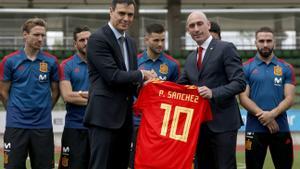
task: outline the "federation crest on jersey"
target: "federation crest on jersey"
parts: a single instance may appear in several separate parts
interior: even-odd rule
[[[277,66],[274,67],[274,75],[277,76],[282,76],[282,68],[281,67],[277,65]]]
[[[47,71],[48,73],[48,64],[45,62],[41,62],[40,65],[40,72],[46,73]]]
[[[63,156],[61,160],[61,163],[63,167],[68,167],[69,162],[69,158],[65,156]]]
[[[245,146],[246,150],[252,150],[252,141],[248,139],[247,139],[245,143]]]
[[[9,159],[8,154],[7,152],[4,152],[3,161],[4,159],[4,164],[8,164],[8,159],[9,161],[8,157]]]
[[[161,63],[159,72],[163,74],[168,74],[168,68],[167,64],[162,64]]]

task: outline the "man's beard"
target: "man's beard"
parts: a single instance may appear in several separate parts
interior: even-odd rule
[[[84,56],[86,56],[86,51],[83,49],[79,49],[79,51],[78,49],[79,53],[83,55]]]
[[[158,50],[154,48],[150,47],[150,49],[155,55],[159,55],[162,51]]]
[[[266,58],[270,57],[273,51],[273,48],[269,49],[266,51],[262,48],[261,47],[258,51],[260,55],[264,58]]]

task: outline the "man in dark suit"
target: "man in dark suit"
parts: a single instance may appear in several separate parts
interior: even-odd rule
[[[209,32],[210,27],[210,23],[204,13],[199,11],[195,11],[190,14],[187,19],[186,28],[189,33],[198,46],[198,50],[191,53],[188,57],[185,63],[185,69],[178,81],[178,83],[185,84],[192,84],[198,86],[199,93],[201,96],[210,100],[211,109],[213,114],[213,120],[202,125],[201,126],[200,135],[197,150],[197,155],[199,168],[204,169],[232,169],[236,168],[236,157],[235,153],[236,145],[237,131],[243,123],[241,117],[238,104],[236,100],[235,95],[245,90],[246,84],[241,61],[234,44],[214,39],[213,39]]]
[[[110,18],[109,23],[92,34],[88,42],[88,48],[87,55],[90,83],[88,103],[84,120],[84,124],[88,127],[91,150],[91,157],[88,169],[128,169],[130,144],[133,128],[132,119],[132,111],[133,95],[136,93],[138,85],[142,84],[143,80],[147,80],[155,77],[157,75],[154,72],[137,70],[136,46],[133,41],[125,32],[131,24],[134,16],[135,4],[134,0],[113,0],[110,9]]]

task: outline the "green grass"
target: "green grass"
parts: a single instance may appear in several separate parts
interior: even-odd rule
[[[245,155],[244,151],[238,151],[237,154],[237,161],[238,169],[245,169]],[[295,169],[300,166],[300,150],[294,150],[294,160],[293,169]],[[265,160],[264,169],[274,169],[274,168],[269,152]],[[3,169],[3,156],[1,153],[0,160],[0,169]],[[55,160],[56,167],[57,169],[57,164],[59,157],[59,153],[56,153],[55,156]],[[27,169],[30,169],[30,164],[28,159],[27,164]]]

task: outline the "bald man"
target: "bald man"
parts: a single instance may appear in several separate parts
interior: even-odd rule
[[[242,63],[235,46],[231,43],[213,39],[209,32],[210,27],[210,23],[204,13],[200,11],[195,11],[188,16],[186,24],[186,29],[198,46],[186,59],[184,71],[178,81],[178,83],[198,86],[199,94],[204,98],[209,99],[211,108],[213,115],[213,120],[203,124],[201,127],[197,150],[197,156],[199,168],[208,169],[233,169],[237,168],[236,163],[236,155],[235,155],[237,132],[240,127],[243,123],[241,117],[238,104],[236,100],[235,96],[245,90],[246,83],[242,67]]]

